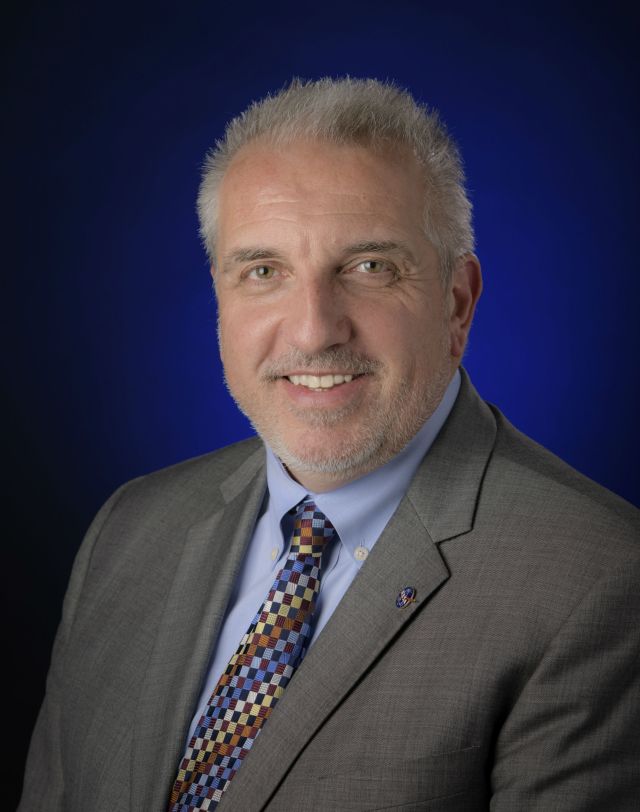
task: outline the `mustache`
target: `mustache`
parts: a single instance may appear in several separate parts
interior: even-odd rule
[[[308,354],[296,349],[292,349],[280,357],[268,363],[263,369],[261,376],[264,380],[273,381],[294,372],[304,371],[309,374],[317,375],[339,369],[341,373],[356,375],[373,373],[380,369],[382,365],[380,361],[374,360],[363,354],[357,353],[346,348],[330,348],[321,352],[313,354]]]

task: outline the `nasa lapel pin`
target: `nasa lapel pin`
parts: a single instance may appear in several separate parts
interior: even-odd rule
[[[403,608],[416,600],[416,591],[414,587],[407,586],[402,589],[398,595],[395,602],[397,608]]]

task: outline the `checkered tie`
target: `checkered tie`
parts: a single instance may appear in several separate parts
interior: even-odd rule
[[[218,683],[188,745],[172,790],[169,807],[170,812],[186,812],[215,809],[227,787],[305,654],[312,634],[312,619],[320,586],[322,554],[336,534],[332,524],[308,499],[300,505],[298,517],[295,522],[290,552],[266,598],[240,643]]]

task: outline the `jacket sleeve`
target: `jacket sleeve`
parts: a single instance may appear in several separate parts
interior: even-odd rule
[[[64,740],[62,732],[65,660],[68,641],[72,631],[75,616],[95,544],[112,510],[127,486],[125,485],[115,492],[99,511],[89,529],[76,557],[64,601],[61,621],[56,634],[46,686],[46,692],[31,739],[26,765],[22,796],[17,812],[64,812],[65,779],[63,763]]]
[[[631,560],[625,568],[603,576],[574,609],[555,636],[508,715],[497,739],[494,764],[491,776],[492,790],[491,810],[502,812],[525,809],[529,812],[549,812],[556,809],[565,812],[630,812],[639,808],[640,794],[640,560]]]

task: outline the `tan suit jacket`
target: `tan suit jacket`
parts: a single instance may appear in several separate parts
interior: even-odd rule
[[[460,395],[448,420],[370,556],[296,674],[221,803],[221,810],[374,810],[618,811],[640,809],[640,552],[638,511],[579,475],[511,427],[497,410],[481,401],[464,375]],[[265,495],[264,450],[255,439],[131,482],[119,490],[97,515],[77,558],[54,651],[46,697],[32,742],[20,812],[163,812],[207,666],[244,553]],[[416,589],[417,601],[399,610],[394,599],[405,585]]]

